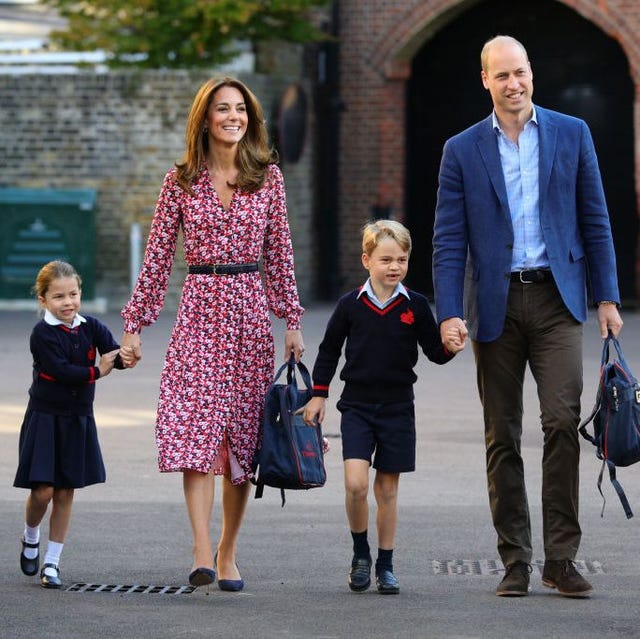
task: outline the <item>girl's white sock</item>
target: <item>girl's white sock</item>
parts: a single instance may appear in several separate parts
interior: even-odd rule
[[[46,553],[43,564],[52,564],[59,567],[60,558],[64,544],[56,542],[49,540]],[[45,574],[52,576],[56,576],[54,571],[46,572],[51,569],[45,569]]]
[[[24,533],[24,542],[31,544],[35,544],[39,543],[40,537],[40,526],[30,527],[25,524]],[[36,548],[24,548],[23,551],[24,556],[28,559],[34,559],[38,554],[39,550]]]

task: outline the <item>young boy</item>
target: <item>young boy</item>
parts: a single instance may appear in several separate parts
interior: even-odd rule
[[[444,349],[435,320],[425,297],[404,287],[402,281],[407,273],[411,242],[409,231],[399,221],[379,220],[364,226],[362,264],[370,275],[365,285],[341,297],[328,323],[313,370],[313,396],[304,409],[304,421],[308,424],[323,421],[329,386],[337,367],[343,345],[346,339],[345,357],[346,362],[340,374],[345,386],[337,407],[340,411],[346,497],[345,506],[353,540],[353,557],[347,583],[353,592],[362,592],[370,587],[372,560],[367,536],[369,472],[372,457],[376,473],[373,486],[377,507],[378,554],[375,567],[377,589],[380,594],[399,594],[399,584],[393,572],[392,558],[397,524],[397,492],[400,473],[415,471],[415,429],[413,385],[417,378],[413,370],[418,358],[418,344],[431,361],[440,364],[448,362],[454,354]]]

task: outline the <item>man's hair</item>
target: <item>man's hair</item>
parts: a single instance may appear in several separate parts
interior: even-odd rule
[[[526,49],[522,43],[512,36],[504,35],[497,35],[485,42],[481,52],[481,68],[486,74],[487,70],[487,63],[489,51],[493,44],[500,42],[505,43],[510,42],[520,47],[528,62],[529,60]]]

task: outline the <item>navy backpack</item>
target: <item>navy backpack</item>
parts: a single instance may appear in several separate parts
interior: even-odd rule
[[[264,486],[280,488],[283,507],[285,503],[284,489],[294,490],[307,489],[323,486],[326,480],[324,461],[323,439],[320,425],[309,426],[302,420],[302,409],[311,397],[312,389],[310,374],[302,362],[296,363],[293,357],[279,368],[266,396],[261,442],[254,457],[253,466],[254,477],[251,481],[256,485],[255,498],[262,498]],[[299,389],[295,372],[296,365],[305,385],[306,389]],[[286,384],[277,382],[285,369],[287,369]]]
[[[608,468],[611,482],[619,497],[628,519],[634,516],[622,487],[616,478],[616,466],[625,467],[640,461],[640,385],[629,369],[618,341],[610,332],[603,345],[599,383],[595,405],[591,414],[579,425],[579,432],[596,447],[596,456],[603,461],[597,484],[599,490],[604,499],[601,487],[604,468]],[[593,435],[587,431],[587,426],[593,420]],[[613,345],[615,353],[612,359],[610,350]]]

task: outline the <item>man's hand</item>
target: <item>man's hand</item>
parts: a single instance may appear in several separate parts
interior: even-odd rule
[[[599,303],[597,310],[597,318],[601,333],[601,338],[606,338],[610,329],[614,337],[617,337],[621,330],[623,325],[622,319],[618,311],[616,304],[607,302]]]
[[[442,343],[450,353],[457,353],[465,348],[468,332],[465,322],[460,317],[455,317],[444,320],[440,325],[440,331]]]

